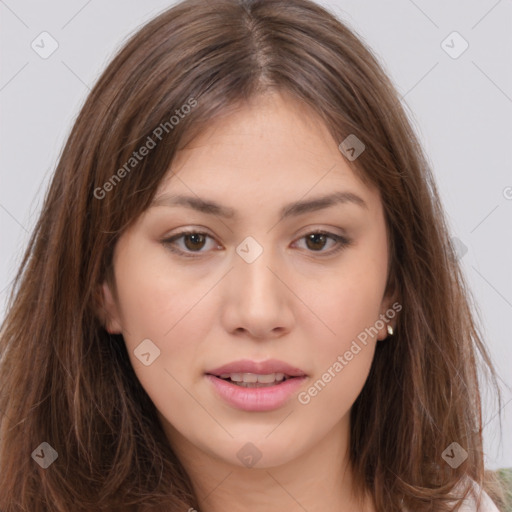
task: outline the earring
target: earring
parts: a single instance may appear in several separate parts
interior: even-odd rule
[[[387,331],[389,336],[392,336],[394,332],[394,331],[391,325],[388,324],[387,327]]]

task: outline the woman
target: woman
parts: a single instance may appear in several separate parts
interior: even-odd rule
[[[495,373],[472,315],[468,292],[452,246],[432,174],[397,95],[374,56],[348,28],[322,8],[306,0],[233,1],[185,1],[164,12],[134,35],[103,73],[78,116],[57,167],[38,222],[18,274],[1,334],[3,392],[1,402],[0,508],[5,511],[130,510],[318,510],[359,511],[495,510],[492,474],[484,471],[477,361],[481,360],[495,384]]]

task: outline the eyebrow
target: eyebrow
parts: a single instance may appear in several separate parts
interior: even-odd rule
[[[292,202],[284,206],[280,212],[280,221],[290,217],[324,209],[339,204],[354,204],[368,210],[368,205],[362,198],[352,192],[344,191],[338,191],[333,193],[308,200]],[[173,207],[182,206],[196,210],[204,213],[223,217],[227,219],[232,219],[238,217],[235,209],[220,204],[214,201],[192,196],[162,194],[151,203],[150,207],[165,206]]]

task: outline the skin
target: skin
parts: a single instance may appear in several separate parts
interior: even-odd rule
[[[376,344],[388,336],[385,325],[306,406],[298,402],[296,394],[280,409],[264,412],[243,412],[222,401],[204,375],[206,371],[235,360],[277,358],[303,370],[309,376],[299,391],[307,390],[346,352],[359,334],[371,326],[390,308],[396,297],[384,297],[388,262],[387,232],[379,192],[366,186],[354,173],[334,140],[315,113],[285,95],[266,93],[228,115],[211,123],[206,131],[178,153],[156,196],[178,192],[216,201],[237,211],[237,219],[227,219],[183,207],[151,206],[119,240],[114,251],[114,283],[102,284],[107,330],[123,334],[135,373],[155,405],[168,439],[192,479],[203,512],[226,511],[374,511],[370,500],[358,504],[352,491],[352,473],[347,462],[350,410],[367,378]],[[328,194],[336,190],[353,192],[365,201],[367,208],[348,202],[278,221],[278,213],[285,204]],[[261,245],[263,253],[250,265],[236,253],[236,247],[249,235]],[[197,257],[188,257],[174,253],[162,242],[186,228],[206,233],[212,238],[175,240],[174,247]],[[347,236],[353,243],[334,253],[337,243],[329,238],[307,244],[306,234],[320,230]],[[161,354],[147,367],[133,353],[142,340],[150,338]],[[246,443],[254,443],[262,457],[253,468],[247,468],[236,455]]]

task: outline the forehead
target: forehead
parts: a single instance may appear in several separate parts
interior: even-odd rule
[[[335,141],[320,117],[310,108],[288,96],[275,93],[258,96],[225,116],[215,119],[184,148],[178,151],[168,173],[159,188],[156,198],[168,193],[181,192],[202,197],[212,197],[236,200],[237,197],[258,204],[267,203],[271,197],[276,201],[285,203],[302,198],[313,198],[336,190],[359,196],[367,203],[378,200],[378,193],[360,180],[339,149],[339,142]]]

